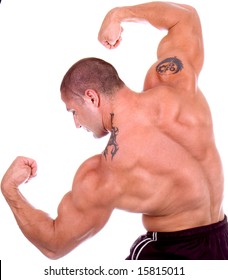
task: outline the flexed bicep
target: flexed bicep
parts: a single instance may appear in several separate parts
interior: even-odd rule
[[[85,162],[76,173],[73,183],[72,190],[64,196],[58,208],[58,216],[54,222],[55,230],[55,238],[56,242],[55,247],[55,255],[58,257],[66,254],[72,250],[85,240],[91,237],[101,230],[107,222],[112,213],[114,206],[115,197],[111,195],[105,186],[102,177],[103,172],[99,167],[99,157],[93,157]]]
[[[203,65],[204,55],[204,51],[202,33],[201,25],[200,20],[197,13],[195,9],[189,6],[183,5],[177,5],[174,11],[176,10],[176,21],[174,25],[167,25],[167,35],[163,37],[158,46],[157,53],[158,59],[178,56],[182,57],[192,66],[194,70],[197,75],[199,74]],[[171,17],[175,16],[175,12],[174,14],[170,15]]]

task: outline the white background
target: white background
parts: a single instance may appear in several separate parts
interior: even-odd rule
[[[131,5],[151,1],[129,0],[64,0],[2,0],[0,7],[0,178],[17,155],[29,156],[37,160],[39,169],[37,178],[22,188],[22,192],[34,206],[43,210],[55,217],[58,204],[62,197],[70,188],[75,171],[84,160],[93,155],[103,151],[108,138],[97,140],[83,130],[76,130],[72,117],[66,110],[60,98],[59,87],[63,76],[72,64],[83,57],[96,56],[111,62],[117,69],[121,77],[132,90],[141,91],[145,74],[150,65],[156,61],[156,46],[164,34],[148,25],[125,23],[122,44],[115,50],[106,50],[96,39],[103,18],[109,9],[119,5]],[[57,267],[96,262],[100,264],[108,261],[113,264],[117,263],[128,255],[129,249],[134,240],[144,232],[139,215],[115,211],[107,225],[97,236],[81,245],[71,253],[58,261],[52,261],[43,256],[36,248],[27,241],[20,231],[4,198],[0,194],[0,258],[8,270],[4,280],[26,277],[42,280],[42,269],[51,265]],[[228,21],[225,0],[210,1],[196,0],[175,1],[192,5],[198,10],[202,23],[205,46],[205,64],[199,82],[212,110],[217,145],[223,161],[225,177],[228,172],[227,141],[228,143],[227,123],[228,116],[227,103],[227,71],[228,59],[227,55],[228,43],[226,39]],[[224,210],[228,212],[227,184],[225,186]]]

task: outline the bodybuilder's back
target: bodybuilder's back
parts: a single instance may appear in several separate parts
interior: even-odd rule
[[[180,88],[163,85],[154,87],[139,95],[137,99],[121,119],[116,116],[115,124],[119,132],[117,138],[119,148],[116,159],[109,163],[112,167],[111,172],[112,181],[119,186],[121,195],[118,200],[117,207],[129,211],[143,213],[144,226],[149,230],[164,231],[173,231],[212,223],[222,219],[223,215],[221,207],[223,191],[223,178],[220,158],[215,145],[210,110],[204,97],[200,91],[187,94]]]

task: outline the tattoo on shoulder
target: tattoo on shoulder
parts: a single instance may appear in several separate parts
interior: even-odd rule
[[[176,57],[173,57],[167,58],[162,61],[157,65],[156,69],[157,73],[161,74],[162,75],[168,75],[175,74],[179,72],[184,68],[183,65],[182,61],[175,56]]]
[[[109,114],[111,115],[111,127],[112,127],[111,131],[111,135],[107,145],[103,153],[104,156],[107,160],[108,150],[109,152],[109,147],[111,147],[111,159],[113,159],[119,149],[118,143],[117,143],[116,139],[119,132],[119,131],[118,127],[113,126],[114,113]]]

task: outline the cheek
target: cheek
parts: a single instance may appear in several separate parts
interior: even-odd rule
[[[84,113],[84,117],[86,120],[91,122],[92,123],[96,123],[97,119],[98,119],[98,115],[96,110],[93,110],[93,107],[92,109],[86,110]]]

